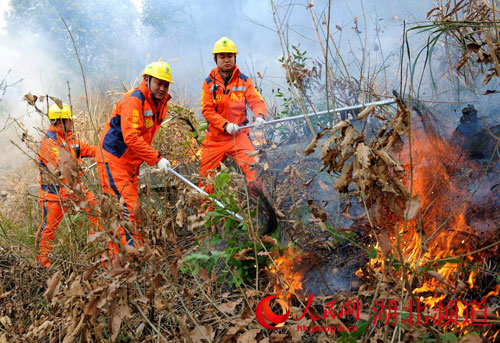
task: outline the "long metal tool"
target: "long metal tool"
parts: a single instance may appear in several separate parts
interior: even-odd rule
[[[327,110],[309,114],[306,116],[313,117],[318,116],[326,114],[330,112],[334,113],[337,112],[342,112],[352,110],[359,109],[373,105],[378,106],[392,104],[396,102],[396,99],[387,99],[387,100],[355,105],[340,108],[336,108],[329,111]],[[300,115],[298,116],[290,117],[267,121],[261,124],[260,127],[267,125],[271,125],[283,122],[302,119],[307,115]],[[241,126],[240,129],[252,128],[256,125],[254,123],[245,126]]]
[[[85,168],[84,173],[88,172],[88,171],[97,165],[97,162],[95,162],[93,163],[87,167]]]
[[[183,176],[172,169],[168,167],[168,171],[182,181],[198,192],[199,193],[208,196],[208,193],[207,193],[187,179]],[[228,211],[229,214],[242,221],[243,221],[243,217],[238,214]],[[219,207],[224,208],[226,207],[221,203],[221,202],[216,199],[211,200],[216,203]]]
[[[162,126],[166,124],[170,121],[176,118],[179,118],[176,116],[174,116],[164,121],[159,125]]]

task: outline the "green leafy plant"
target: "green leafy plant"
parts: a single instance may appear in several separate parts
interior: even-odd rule
[[[220,201],[225,207],[216,207],[207,213],[206,227],[216,226],[222,227],[223,232],[217,234],[210,240],[201,242],[202,250],[184,257],[180,272],[198,274],[201,268],[211,273],[214,267],[218,272],[218,281],[229,279],[229,286],[238,287],[243,283],[254,281],[253,280],[257,266],[264,266],[268,261],[265,255],[258,255],[261,251],[265,250],[265,246],[258,244],[251,239],[251,223],[234,218],[233,214],[241,211],[241,206],[231,187],[232,181],[229,171],[221,171],[214,177],[214,191],[207,198]],[[253,210],[250,214],[250,218],[254,218],[257,214]],[[226,267],[233,267],[233,272]],[[270,243],[263,243],[267,245],[270,249]]]

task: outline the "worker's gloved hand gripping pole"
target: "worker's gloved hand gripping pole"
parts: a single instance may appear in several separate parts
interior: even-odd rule
[[[171,168],[166,169],[173,175],[182,181],[201,194],[208,196],[208,193],[207,193],[187,179],[175,171]],[[243,221],[243,217],[242,217],[238,214],[228,211],[229,214],[242,221]],[[212,199],[219,207],[224,208],[226,207],[221,203],[221,202],[216,199]]]

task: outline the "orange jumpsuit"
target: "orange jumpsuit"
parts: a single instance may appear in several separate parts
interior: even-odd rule
[[[213,69],[203,84],[201,96],[201,108],[202,114],[208,123],[208,130],[204,141],[199,174],[202,178],[213,172],[225,158],[230,157],[238,164],[245,174],[247,183],[251,184],[255,179],[255,171],[250,169],[250,165],[254,163],[254,157],[246,154],[255,150],[248,136],[248,129],[240,130],[234,137],[224,130],[229,123],[234,123],[240,126],[247,124],[247,105],[254,112],[254,119],[260,114],[266,117],[266,108],[264,100],[255,88],[251,79],[245,75],[235,66],[232,76],[226,84],[219,72],[218,66]],[[211,191],[211,187],[206,187],[207,192]]]
[[[105,126],[100,139],[100,146],[103,150],[96,153],[97,169],[103,189],[107,194],[113,194],[119,198],[123,198],[125,210],[123,211],[122,216],[138,226],[141,219],[135,217],[134,210],[138,211],[138,179],[140,166],[144,161],[153,167],[162,157],[151,145],[153,139],[166,115],[168,102],[171,98],[169,93],[159,103],[154,102],[144,79],[140,86],[128,92],[119,100]],[[130,245],[135,247],[142,246],[142,237],[138,231],[128,232],[120,226],[118,236],[123,245]],[[118,252],[118,248],[110,241],[110,255]]]
[[[42,222],[37,231],[35,239],[35,243],[37,251],[36,259],[45,267],[50,267],[51,262],[48,255],[52,249],[51,244],[54,238],[54,233],[62,219],[64,212],[68,211],[68,206],[64,203],[69,200],[70,196],[69,189],[55,182],[55,176],[51,176],[49,170],[49,166],[56,171],[60,163],[59,156],[60,149],[66,149],[76,160],[79,166],[81,165],[81,157],[95,157],[97,147],[81,142],[70,133],[66,133],[51,125],[45,136],[41,139],[41,146],[38,153],[38,159],[40,175],[40,184],[39,195],[43,213],[42,218]],[[89,205],[86,210],[89,214],[89,208],[93,206],[96,202],[93,194],[81,185],[82,193],[85,197]],[[88,215],[93,227],[97,228],[97,221],[95,217]],[[68,181],[64,178],[61,182],[67,185]]]

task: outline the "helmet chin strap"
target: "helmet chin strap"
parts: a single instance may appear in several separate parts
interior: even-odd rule
[[[148,75],[147,82],[147,86],[148,90],[150,90],[151,92],[150,85],[151,75]]]

